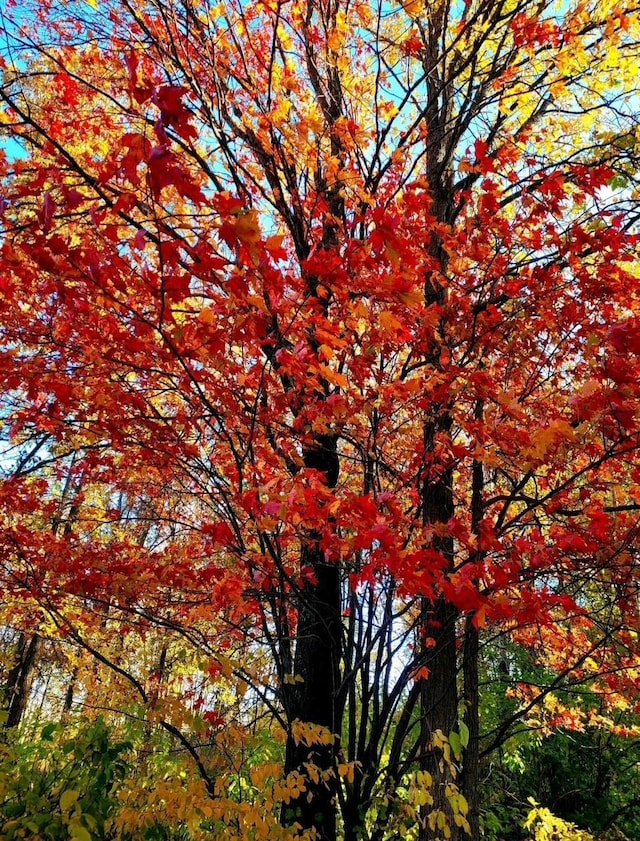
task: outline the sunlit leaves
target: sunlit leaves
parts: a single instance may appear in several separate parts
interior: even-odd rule
[[[15,622],[61,642],[61,667],[97,705],[113,704],[142,720],[150,735],[164,728],[201,774],[185,781],[178,766],[122,793],[121,832],[143,831],[152,824],[149,810],[163,804],[192,831],[277,838],[280,803],[296,812],[322,791],[380,827],[393,803],[403,833],[419,820],[434,834],[465,832],[474,816],[456,776],[473,737],[465,719],[434,727],[432,770],[422,769],[414,725],[396,737],[397,722],[417,720],[417,693],[437,673],[440,627],[424,617],[439,602],[450,606],[452,636],[489,630],[534,656],[562,680],[619,696],[636,681],[638,445],[638,298],[636,186],[637,10],[620,3],[407,3],[376,7],[369,3],[104,3],[87,11],[41,3],[31,35],[15,32],[16,64],[5,58],[3,129],[20,144],[21,156],[2,155],[1,341],[7,481],[2,484],[2,586],[21,609]],[[340,702],[335,727],[301,719],[287,704],[304,693],[310,674],[294,667],[295,647],[306,644],[307,601],[325,571],[335,572],[336,657]],[[514,693],[544,727],[583,726],[585,718],[550,694]],[[282,741],[309,760],[283,774]],[[69,792],[59,806],[71,815],[76,802]],[[268,749],[255,735],[268,719]]]

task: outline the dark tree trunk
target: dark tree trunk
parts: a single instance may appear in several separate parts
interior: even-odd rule
[[[5,728],[13,728],[20,724],[25,712],[30,695],[36,668],[43,642],[41,637],[35,634],[29,637],[21,632],[19,636],[16,662],[8,675],[7,696],[7,718],[4,724]]]
[[[429,675],[421,681],[421,744],[420,767],[430,773],[433,779],[433,804],[424,808],[419,838],[424,841],[441,837],[441,831],[431,831],[428,822],[428,814],[436,811],[442,812],[447,816],[453,839],[457,838],[457,832],[446,793],[447,785],[456,781],[452,767],[444,759],[442,750],[433,746],[433,734],[439,730],[447,739],[456,725],[458,710],[456,636],[456,623],[458,616],[456,609],[444,599],[440,598],[435,603],[424,601],[422,612],[422,619],[428,647],[425,660]]]
[[[420,832],[421,841],[440,837],[440,831],[433,832],[429,827],[428,814],[436,811],[443,812],[447,817],[454,840],[456,833],[446,793],[447,785],[454,780],[453,769],[443,758],[442,751],[433,747],[433,735],[438,729],[447,738],[456,725],[458,710],[456,637],[458,610],[442,596],[435,599],[423,598],[421,602],[420,641],[420,665],[426,666],[427,674],[421,680],[421,741],[420,768],[429,772],[433,779],[433,803],[423,810]],[[448,469],[431,477],[429,464],[422,490],[424,524],[445,525],[454,514],[452,471]],[[425,453],[428,459],[434,449],[436,433],[448,432],[450,424],[449,416],[445,413],[428,424],[425,434]],[[440,553],[445,574],[453,569],[454,553],[453,539],[445,536],[435,536],[431,547]]]
[[[458,610],[441,595],[421,600],[420,630],[422,635],[422,662],[429,671],[421,683],[421,743],[420,766],[433,776],[433,804],[424,808],[419,833],[419,841],[430,841],[444,837],[442,829],[430,830],[428,813],[442,812],[447,816],[452,841],[456,841],[458,830],[453,821],[446,791],[448,784],[454,781],[453,769],[444,759],[442,751],[433,749],[432,736],[437,729],[447,738],[456,725],[458,713],[457,658],[456,650]],[[429,15],[427,29],[423,37],[423,66],[425,71],[427,107],[425,113],[427,140],[425,173],[432,205],[429,211],[439,224],[451,225],[454,215],[454,190],[451,164],[452,150],[450,130],[454,104],[447,61],[442,60],[442,50],[447,28],[447,5],[435,5]],[[452,424],[450,404],[433,406],[425,421],[424,448],[425,467],[421,490],[423,524],[444,527],[454,515],[453,469],[437,461],[437,442],[440,437],[449,435]],[[424,288],[425,304],[441,306],[440,338],[429,351],[427,360],[435,370],[442,370],[443,349],[447,347],[448,329],[446,311],[448,296],[446,280],[448,256],[439,233],[435,227],[426,251],[437,261],[438,271],[426,275]],[[430,545],[442,556],[443,574],[448,575],[454,570],[454,539],[437,532]]]
[[[61,723],[67,723],[73,704],[75,690],[77,681],[78,671],[77,665],[73,670],[70,676],[68,685],[65,694],[61,718]]]
[[[319,535],[310,535],[301,552],[301,565],[309,574],[298,596],[298,619],[294,660],[295,683],[285,688],[285,701],[290,724],[296,721],[320,726],[333,735],[327,743],[306,744],[295,739],[291,729],[288,735],[286,750],[285,772],[299,771],[306,777],[306,790],[282,810],[286,824],[299,823],[304,829],[315,828],[321,841],[336,841],[337,781],[335,769],[339,726],[336,701],[340,675],[341,642],[340,587],[340,571],[336,564],[326,562]],[[305,466],[322,471],[330,488],[336,485],[339,465],[335,439],[326,436],[317,440],[317,446],[304,451]]]

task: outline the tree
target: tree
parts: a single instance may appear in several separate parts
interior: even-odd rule
[[[281,821],[327,839],[384,838],[418,826],[420,838],[480,836],[479,766],[532,710],[559,689],[589,683],[602,695],[637,684],[638,377],[636,119],[634,114],[638,13],[631,3],[472,2],[398,5],[316,0],[251,4],[113,0],[61,8],[46,1],[8,21],[2,93],[4,129],[11,140],[3,154],[2,334],[5,419],[13,444],[33,454],[3,485],[5,588],[35,600],[62,633],[129,682],[148,710],[157,702],[134,661],[104,648],[105,627],[144,634],[154,625],[181,639],[272,715],[285,736]],[[548,661],[554,676],[523,694],[521,705],[488,732],[481,731],[478,663],[493,633]],[[55,519],[55,486],[73,453],[72,475],[82,486],[73,531],[53,535],[41,526]],[[189,728],[166,717],[162,723],[193,757],[214,798],[220,796]]]

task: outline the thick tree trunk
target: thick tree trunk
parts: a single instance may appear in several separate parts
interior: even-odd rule
[[[439,730],[447,738],[456,725],[458,706],[457,685],[456,628],[457,610],[444,599],[438,599],[436,603],[424,603],[423,610],[424,633],[428,634],[426,641],[429,646],[426,660],[428,675],[421,683],[421,769],[429,772],[433,779],[433,803],[425,808],[419,838],[430,841],[443,837],[441,829],[431,829],[428,819],[429,813],[442,812],[446,817],[451,830],[451,838],[457,838],[457,828],[454,824],[447,794],[447,785],[456,781],[452,766],[445,759],[442,750],[433,746],[433,734]]]
[[[454,781],[454,771],[441,752],[433,747],[433,734],[439,729],[447,739],[455,726],[458,714],[457,665],[456,647],[458,612],[441,594],[432,599],[422,598],[421,603],[421,624],[423,661],[429,671],[421,685],[421,767],[433,776],[433,804],[424,808],[419,833],[419,841],[434,841],[445,837],[442,827],[430,828],[429,814],[444,813],[454,841],[459,833],[453,821],[447,793],[447,786]],[[451,161],[452,150],[450,132],[454,104],[452,86],[448,77],[448,62],[440,53],[446,36],[448,8],[445,3],[430,8],[427,28],[423,40],[423,67],[425,71],[427,144],[425,173],[432,204],[429,212],[441,225],[451,225],[454,214],[454,194]],[[449,435],[452,423],[449,405],[434,405],[425,422],[424,444],[425,474],[421,489],[423,525],[435,525],[436,533],[430,546],[442,555],[443,573],[448,576],[454,569],[454,540],[436,530],[444,527],[454,515],[453,469],[437,462],[437,438]],[[443,313],[440,329],[441,337],[430,350],[427,361],[436,369],[442,370],[442,350],[446,347],[448,330],[445,315],[448,293],[446,282],[448,254],[435,227],[426,251],[437,261],[438,271],[426,275],[424,288],[425,304],[441,306]]]
[[[421,599],[421,661],[428,671],[421,681],[421,743],[420,768],[429,772],[433,779],[433,803],[423,810],[419,836],[421,841],[430,841],[444,837],[441,828],[431,828],[428,815],[439,811],[445,815],[451,830],[451,838],[456,839],[457,829],[453,822],[447,791],[448,784],[454,782],[454,768],[445,760],[442,750],[434,747],[433,736],[438,729],[447,738],[456,725],[458,709],[457,674],[457,655],[456,646],[458,610],[442,596],[434,600],[426,598]],[[432,481],[427,480],[423,486],[424,523],[446,524],[453,515],[452,473],[446,470],[441,476]],[[452,569],[454,546],[450,537],[435,537],[431,546],[442,554],[446,573]],[[427,438],[432,438],[434,425],[432,425]],[[437,426],[442,427],[442,419]]]
[[[454,824],[447,794],[448,784],[456,782],[453,766],[446,761],[442,750],[434,747],[433,740],[434,733],[439,730],[447,739],[456,725],[458,709],[457,670],[457,609],[442,596],[421,599],[420,632],[422,636],[419,647],[420,665],[426,666],[427,672],[421,681],[421,735],[420,768],[430,773],[433,779],[433,803],[423,809],[419,834],[420,841],[433,841],[444,837],[441,825],[433,828],[429,821],[430,814],[443,813],[451,832],[450,839],[456,839],[458,829]],[[436,448],[436,435],[448,434],[451,424],[450,415],[444,410],[426,424],[424,440],[425,455],[427,462],[422,490],[423,523],[442,527],[454,515],[453,474],[451,469],[442,470],[440,465],[430,466],[429,461]],[[442,557],[443,572],[447,576],[454,568],[454,543],[452,537],[436,534],[431,545]]]
[[[21,631],[19,636],[16,662],[9,674],[7,689],[7,718],[3,727],[8,729],[19,725],[25,713],[30,695],[36,668],[43,642],[41,637],[35,634],[29,637]]]
[[[319,546],[319,535],[311,535],[301,551],[301,567],[312,573],[299,594],[298,617],[294,663],[295,682],[284,689],[289,723],[299,722],[323,727],[328,735],[326,742],[308,744],[295,738],[290,728],[286,748],[285,772],[299,771],[306,779],[305,791],[283,808],[283,818],[286,824],[299,823],[304,829],[315,828],[321,841],[335,841],[337,804],[336,750],[339,731],[336,700],[339,681],[341,652],[340,573],[337,565],[326,562],[324,552]],[[336,440],[327,436],[318,439],[317,446],[304,452],[305,466],[323,472],[330,487],[335,486],[338,476],[338,459]]]

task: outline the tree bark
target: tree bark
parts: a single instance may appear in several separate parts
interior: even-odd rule
[[[38,661],[43,642],[42,638],[36,634],[29,636],[21,632],[19,636],[16,662],[9,674],[7,690],[7,717],[4,725],[6,729],[17,727],[20,723],[25,713],[31,692],[35,671],[35,667]]]
[[[336,701],[340,675],[341,643],[341,620],[340,571],[336,564],[326,562],[319,535],[311,535],[301,550],[301,568],[309,571],[299,596],[294,672],[295,683],[285,688],[285,701],[290,725],[297,721],[325,728],[332,737],[327,743],[309,744],[296,740],[290,727],[286,746],[285,773],[299,771],[306,777],[306,790],[283,808],[283,819],[286,824],[298,823],[305,829],[315,828],[321,841],[335,841],[337,834],[337,794],[336,755],[339,730]],[[330,488],[337,483],[339,465],[336,439],[323,435],[304,454],[305,467],[322,471]]]
[[[426,666],[427,674],[421,680],[420,702],[421,706],[421,737],[420,768],[430,773],[433,779],[433,804],[423,808],[419,835],[420,841],[431,841],[441,836],[439,830],[431,831],[428,821],[428,814],[438,810],[446,815],[452,832],[451,839],[457,837],[446,792],[447,785],[454,780],[453,769],[443,758],[442,752],[433,748],[433,735],[438,729],[447,738],[456,725],[458,707],[456,642],[458,610],[440,595],[437,599],[421,598],[420,647],[421,651],[420,664]],[[438,480],[425,482],[423,493],[425,523],[446,524],[453,514],[452,473],[446,470]],[[453,540],[448,537],[435,537],[432,546],[443,555],[448,573],[453,563]]]

